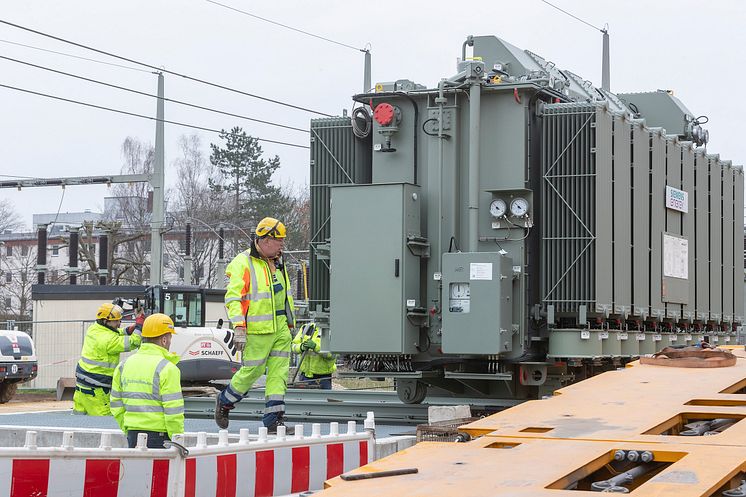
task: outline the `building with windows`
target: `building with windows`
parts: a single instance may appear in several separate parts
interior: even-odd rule
[[[106,234],[108,249],[108,269],[104,274],[109,285],[145,285],[149,282],[150,246],[150,226],[140,227],[126,226],[113,214],[122,210],[121,201],[106,199],[107,212],[111,214],[87,211],[78,213],[38,214],[33,215],[34,231],[0,233],[0,322],[8,319],[25,320],[31,318],[31,286],[39,281],[37,266],[38,228],[47,225],[46,264],[43,281],[48,284],[69,284],[71,275],[69,248],[71,230],[79,230],[79,248],[77,273],[77,284],[84,285],[100,284],[100,245],[102,237]],[[163,279],[166,284],[195,284],[207,287],[219,286],[217,258],[217,236],[209,231],[193,231],[193,273],[191,282],[184,282],[185,234],[183,230],[171,229],[164,234]],[[129,204],[134,200],[124,199]]]
[[[47,227],[46,260],[43,279],[46,284],[71,284],[71,274],[76,274],[77,285],[148,285],[150,280],[150,232],[148,199],[136,197],[107,197],[103,213],[89,211],[70,213],[38,214],[33,215],[33,229],[29,231],[0,233],[0,322],[10,319],[19,320],[32,320],[31,286],[40,281],[38,263],[38,231],[41,226]],[[191,238],[192,276],[190,281],[185,281],[184,261],[186,250],[186,235],[184,226],[176,226],[171,215],[165,227],[163,253],[163,284],[177,284],[198,285],[207,288],[222,288],[224,283],[223,267],[218,260],[219,246],[217,230],[205,225],[193,229]],[[225,257],[229,262],[236,253],[248,247],[248,235],[238,227],[237,231],[225,230],[225,236],[230,239],[226,246]],[[306,285],[297,285],[295,281],[300,273],[300,258],[290,255],[288,261],[291,284],[296,291]],[[76,230],[79,236],[77,266],[71,270],[69,246],[71,232]],[[101,245],[105,236],[107,244],[106,270],[101,270]]]

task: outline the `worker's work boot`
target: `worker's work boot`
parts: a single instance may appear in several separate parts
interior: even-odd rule
[[[267,426],[268,434],[277,434],[277,430],[280,425],[286,428],[285,433],[287,435],[294,435],[294,427],[290,426],[286,426],[283,420],[283,416],[281,414],[271,425]]]
[[[219,428],[223,429],[227,429],[229,425],[229,413],[234,407],[234,405],[222,404],[220,402],[219,395],[216,399],[216,404],[214,413],[214,417],[215,421]]]

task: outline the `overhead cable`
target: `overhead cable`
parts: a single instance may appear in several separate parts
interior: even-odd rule
[[[121,114],[155,121],[160,121],[155,117],[145,115],[80,101],[20,88],[0,83],[0,87],[26,93],[75,104]],[[224,133],[232,136],[232,133],[211,128],[164,119],[162,122],[183,127],[189,128],[221,134]],[[287,142],[261,138],[253,136],[256,140],[264,142],[288,146],[298,148],[308,149],[308,146]]]
[[[251,17],[272,24],[325,41],[357,51],[364,52],[369,51],[365,48],[359,48],[322,36],[312,33],[266,18],[251,13],[213,0],[205,0],[207,2]]]
[[[105,82],[70,73],[35,64],[17,59],[0,55],[0,59],[6,60],[51,72],[78,79],[144,96],[155,98],[159,98],[157,95]],[[309,131],[305,129],[268,121],[232,113],[202,106],[164,97],[164,101],[173,103],[211,112],[269,125],[302,132],[308,133]]]
[[[4,177],[14,179],[39,179],[35,177],[24,176],[18,175],[12,175],[0,174],[0,177]]]
[[[59,37],[0,19],[0,23],[58,41],[114,58],[145,67],[147,67],[157,72],[161,72],[235,93],[291,108],[328,117],[333,117],[332,115],[311,109],[243,91],[220,84],[208,81],[181,73],[164,69],[159,67],[89,46]]]
[[[0,39],[0,42],[12,45],[19,46],[35,50],[51,53],[68,57],[87,61],[121,68],[144,73],[151,73],[152,71],[137,68],[109,62],[102,61],[85,57],[75,55],[63,52],[56,51],[29,45],[2,39]]]
[[[603,33],[607,32],[607,28],[600,28],[586,21],[567,11],[553,4],[546,0],[541,0],[546,4],[575,19]]]

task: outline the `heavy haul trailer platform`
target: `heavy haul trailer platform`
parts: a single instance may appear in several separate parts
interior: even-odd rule
[[[746,353],[738,349],[736,365],[724,368],[696,369],[642,365],[636,362],[621,370],[608,372],[560,390],[552,398],[528,402],[462,427],[461,431],[480,437],[468,443],[423,443],[357,470],[351,474],[417,468],[417,474],[357,481],[330,480],[323,496],[344,495],[350,497],[383,495],[432,496],[483,496],[487,495],[576,496],[634,468],[644,473],[623,484],[629,492],[638,496],[705,497],[738,494],[736,489],[746,477]],[[684,432],[695,424],[723,419],[726,427],[722,432],[706,436],[685,436]],[[737,493],[722,494],[730,489]]]

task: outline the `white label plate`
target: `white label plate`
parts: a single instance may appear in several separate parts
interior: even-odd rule
[[[493,267],[493,263],[470,263],[470,280],[492,280]]]

